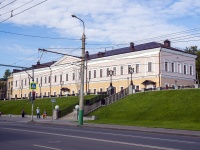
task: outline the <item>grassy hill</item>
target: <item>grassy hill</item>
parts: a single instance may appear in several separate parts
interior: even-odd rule
[[[55,105],[57,105],[62,109],[72,105],[78,102],[79,101],[79,97],[74,96],[70,96],[68,97],[49,98],[37,99],[34,102],[34,114],[36,114],[35,110],[36,110],[37,107],[39,107],[41,111],[42,114],[45,109],[47,113],[47,115],[52,115],[52,106],[51,99],[56,99],[56,102],[53,104],[55,108]],[[0,111],[4,113],[2,114],[9,114],[20,115],[23,107],[26,113],[26,114],[31,115],[31,111],[32,103],[28,100],[10,100],[8,101],[0,101]],[[84,96],[84,100],[87,100],[92,98],[96,96],[94,95],[86,95],[88,96]]]
[[[108,124],[131,125],[138,126],[155,127],[172,128],[177,129],[181,129],[200,130],[200,89],[187,89],[183,90],[172,90],[152,92],[148,92],[135,94],[128,96],[122,100],[120,100],[108,106],[99,109],[89,114],[97,116],[97,120],[91,122],[97,123]]]

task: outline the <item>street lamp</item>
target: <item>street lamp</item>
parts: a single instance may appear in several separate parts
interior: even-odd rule
[[[114,71],[113,70],[109,70],[110,82],[110,88],[112,85],[112,77],[114,73]]]
[[[83,115],[84,95],[83,96],[84,92],[84,76],[85,60],[85,38],[86,40],[85,33],[85,26],[84,21],[77,17],[78,16],[73,15],[71,16],[79,20],[83,23],[83,28],[82,43],[82,53],[81,68],[81,80],[80,93],[79,108],[79,125],[83,125]]]
[[[132,75],[134,72],[134,68],[130,67],[129,68],[129,72],[131,75],[131,81],[130,85],[133,85]]]
[[[20,86],[21,92],[21,100],[22,98],[22,92],[23,86]]]
[[[42,98],[42,95],[41,90],[42,84],[39,84],[40,90],[40,98]]]
[[[64,83],[64,81],[60,81],[61,88],[60,90],[60,94],[62,97],[62,86]]]

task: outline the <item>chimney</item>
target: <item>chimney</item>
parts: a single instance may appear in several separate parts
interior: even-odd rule
[[[131,41],[130,46],[131,50],[134,51],[135,51],[134,43],[132,42]]]
[[[90,59],[89,58],[89,53],[90,52],[86,51],[85,56],[86,60]]]
[[[171,47],[171,44],[169,40],[168,39],[164,41],[164,47]]]

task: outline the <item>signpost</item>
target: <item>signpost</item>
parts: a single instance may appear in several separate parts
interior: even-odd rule
[[[55,99],[51,99],[52,105],[52,123],[53,121],[53,103],[57,102],[56,101]]]
[[[37,83],[33,82],[31,82],[30,85],[30,89],[32,90],[36,90],[37,88]]]

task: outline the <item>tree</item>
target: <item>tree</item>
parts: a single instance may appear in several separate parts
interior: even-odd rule
[[[7,71],[6,69],[3,77],[7,79],[10,75],[11,73],[11,72],[8,68]]]
[[[195,54],[197,56],[196,61],[196,67],[197,79],[199,79],[200,75],[200,48],[199,50],[197,46],[190,46],[192,47],[187,48],[189,47],[186,47],[185,52],[192,54]]]

